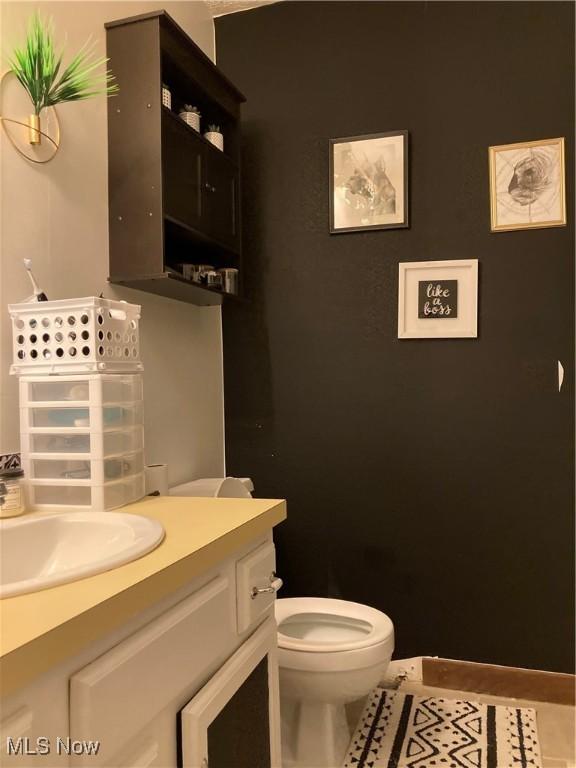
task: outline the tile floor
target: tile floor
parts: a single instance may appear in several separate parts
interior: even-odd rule
[[[489,704],[531,708],[536,710],[539,735],[543,761],[543,768],[576,768],[575,739],[575,707],[516,699],[509,699],[477,693],[457,691],[426,686],[420,683],[405,682],[400,687],[401,691],[419,696],[434,696],[448,698],[470,699]],[[357,721],[363,709],[364,701],[354,704],[347,713],[351,725]]]

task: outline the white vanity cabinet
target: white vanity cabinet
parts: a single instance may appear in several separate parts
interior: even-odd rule
[[[0,720],[2,766],[90,765],[94,768],[121,768],[155,766],[166,768],[280,768],[278,677],[273,583],[275,579],[274,545],[270,534],[239,550],[235,557],[217,566],[118,630],[1,703]],[[39,736],[50,740],[50,754],[6,754],[6,738],[28,736],[30,749],[35,747]],[[57,738],[73,746],[73,754],[57,753]]]

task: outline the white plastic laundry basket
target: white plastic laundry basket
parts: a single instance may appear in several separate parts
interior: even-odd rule
[[[139,330],[140,306],[118,301],[94,297],[86,298],[14,304],[8,306],[12,321],[13,331],[13,363],[9,372],[16,375],[45,373],[58,374],[97,372],[101,373],[138,372],[144,370],[139,355]]]

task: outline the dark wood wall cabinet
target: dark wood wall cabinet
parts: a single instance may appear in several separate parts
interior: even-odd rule
[[[222,303],[223,291],[202,285],[184,277],[182,264],[209,264],[216,268],[231,267],[241,270],[240,203],[240,106],[245,98],[164,10],[107,23],[107,54],[120,91],[108,104],[110,282],[201,305],[213,305]],[[201,133],[190,126],[177,114],[185,103],[196,106],[201,112]],[[202,135],[210,123],[218,125],[223,135],[224,149],[220,150]],[[171,109],[162,104],[162,84],[171,89]]]

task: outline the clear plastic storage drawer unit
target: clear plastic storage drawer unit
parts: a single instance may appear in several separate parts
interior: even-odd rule
[[[88,374],[67,376],[21,376],[20,381],[20,408],[22,461],[25,471],[29,505],[34,509],[62,507],[97,510],[105,510],[124,505],[142,497],[144,493],[143,416],[143,390],[141,374]]]

